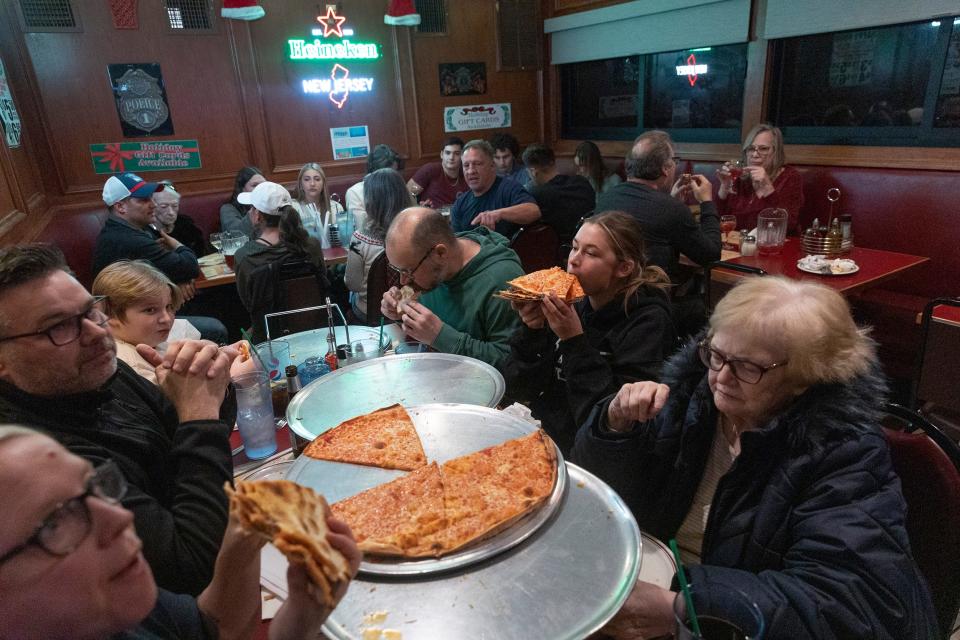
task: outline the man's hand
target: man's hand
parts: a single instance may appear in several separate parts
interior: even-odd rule
[[[172,251],[183,244],[166,233],[162,228],[158,226],[157,229],[160,235],[157,241],[160,245]]]
[[[475,217],[471,222],[472,225],[478,225],[485,226],[492,230],[494,229],[496,224],[501,220],[501,214],[500,210],[494,210],[482,212]]]
[[[231,347],[219,348],[213,342],[188,340],[169,344],[166,354],[161,358],[155,350],[147,345],[137,345],[138,353],[155,367],[160,388],[176,408],[180,422],[217,419],[229,379],[229,369],[238,352]]]
[[[437,209],[431,199],[427,198],[423,198],[419,203],[421,206],[426,207],[433,209]]]
[[[425,344],[432,345],[442,328],[443,322],[430,310],[415,300],[404,304],[404,312],[401,319],[404,332],[419,342]]]
[[[573,306],[561,300],[551,293],[540,302],[543,314],[551,329],[558,338],[565,340],[583,334],[583,329],[580,319]]]
[[[696,200],[700,203],[712,201],[712,184],[706,177],[700,174],[691,175],[689,186]]]
[[[400,299],[400,292],[398,287],[394,286],[384,293],[381,302],[381,313],[386,317],[394,321],[400,320],[400,316],[397,310]]]
[[[669,397],[670,391],[669,386],[650,381],[624,384],[609,405],[607,415],[608,426],[610,430],[620,432],[626,431],[635,422],[643,422],[653,419],[661,410]]]
[[[540,303],[536,301],[510,301],[511,308],[518,312],[522,322],[531,329],[537,330],[543,328],[545,324],[545,318]]]
[[[671,188],[670,193],[671,197],[683,200],[691,191],[690,183],[691,181],[689,174],[684,174],[679,178],[678,178]]]
[[[196,288],[193,280],[181,283],[177,285],[180,290],[181,294],[183,298],[183,302],[186,302],[192,299],[196,296]]]
[[[289,563],[287,575],[288,597],[272,621],[268,632],[270,640],[297,640],[316,637],[323,623],[332,611],[318,606],[317,601],[311,596],[308,574],[303,564]],[[356,575],[362,556],[347,524],[331,516],[328,511],[327,524],[330,530],[326,538],[332,547],[344,554],[349,564],[351,579]],[[344,582],[334,595],[334,608],[345,595],[349,582]]]
[[[616,640],[634,640],[640,638],[657,638],[670,635],[673,630],[673,601],[676,594],[653,584],[638,580],[624,605],[608,624],[602,628],[600,633]]]

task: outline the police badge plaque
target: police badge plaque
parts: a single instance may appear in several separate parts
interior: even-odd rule
[[[124,137],[160,136],[174,134],[173,126],[159,63],[147,63],[145,64],[116,64],[108,65],[108,70]]]

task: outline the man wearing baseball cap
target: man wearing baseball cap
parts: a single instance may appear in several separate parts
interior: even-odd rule
[[[147,182],[134,173],[122,173],[109,178],[104,185],[102,197],[111,212],[98,236],[94,250],[93,269],[94,277],[106,266],[120,260],[146,260],[155,266],[180,287],[185,301],[191,301],[197,293],[192,282],[200,273],[196,255],[187,247],[163,231],[155,224],[153,194],[165,186],[155,182]],[[189,307],[189,316],[177,316],[189,320],[200,332],[202,336],[215,342],[225,342],[227,338],[226,327],[218,320],[207,316],[207,306],[195,299]]]

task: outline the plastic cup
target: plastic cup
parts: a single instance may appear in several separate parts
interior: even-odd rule
[[[700,634],[695,633],[686,612],[686,602],[682,591],[677,593],[674,599],[673,609],[675,621],[675,638],[679,640],[759,640],[763,638],[765,624],[761,613],[753,598],[725,584],[713,584],[709,582],[689,586],[700,629]]]
[[[757,246],[759,255],[776,255],[780,253],[785,243],[788,220],[788,212],[781,208],[768,208],[760,212],[757,221]]]
[[[383,352],[378,344],[376,339],[364,339],[352,342],[351,347],[346,362],[349,364],[360,362],[382,356]]]
[[[400,342],[395,348],[395,354],[422,353],[426,353],[431,351],[430,346],[414,341],[406,341],[404,342]]]
[[[256,350],[267,369],[271,381],[277,381],[285,379],[285,367],[291,363],[289,356],[289,343],[284,340],[272,340],[272,341],[261,343],[256,346]]]
[[[276,434],[270,384],[266,373],[258,371],[241,375],[232,379],[236,393],[237,405],[237,424],[247,457],[252,460],[265,458],[277,451]]]

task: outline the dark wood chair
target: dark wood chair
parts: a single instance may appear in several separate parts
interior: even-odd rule
[[[708,317],[713,310],[716,304],[741,278],[740,274],[755,276],[762,276],[767,275],[766,271],[760,268],[726,261],[717,261],[706,266],[704,278],[704,302]],[[726,271],[736,273],[722,273]]]
[[[250,277],[253,289],[257,292],[251,313],[254,341],[259,342],[266,339],[265,315],[273,313],[323,305],[329,289],[324,266],[315,265],[307,260],[289,260],[282,262],[275,262],[264,265],[254,270]],[[273,318],[269,333],[273,337],[312,329],[326,324],[326,313],[298,314]]]
[[[511,240],[510,247],[517,253],[524,271],[527,273],[556,266],[562,266],[560,258],[560,241],[555,229],[541,222],[536,222],[522,228],[516,232]]]
[[[374,260],[367,274],[367,306],[365,324],[369,326],[378,326],[381,318],[380,306],[384,293],[394,286],[399,286],[399,274],[390,269],[385,250]]]
[[[903,492],[908,508],[906,525],[914,557],[931,590],[942,639],[948,638],[960,607],[960,447],[933,424],[917,413],[899,405],[887,404],[884,432],[890,448],[893,466],[900,478]]]
[[[911,394],[910,407],[918,411],[948,433],[955,442],[960,438],[960,343],[960,327],[950,323],[937,321],[934,317],[934,311],[937,306],[960,308],[960,297],[931,299],[923,308],[921,324],[921,344],[918,352]]]

